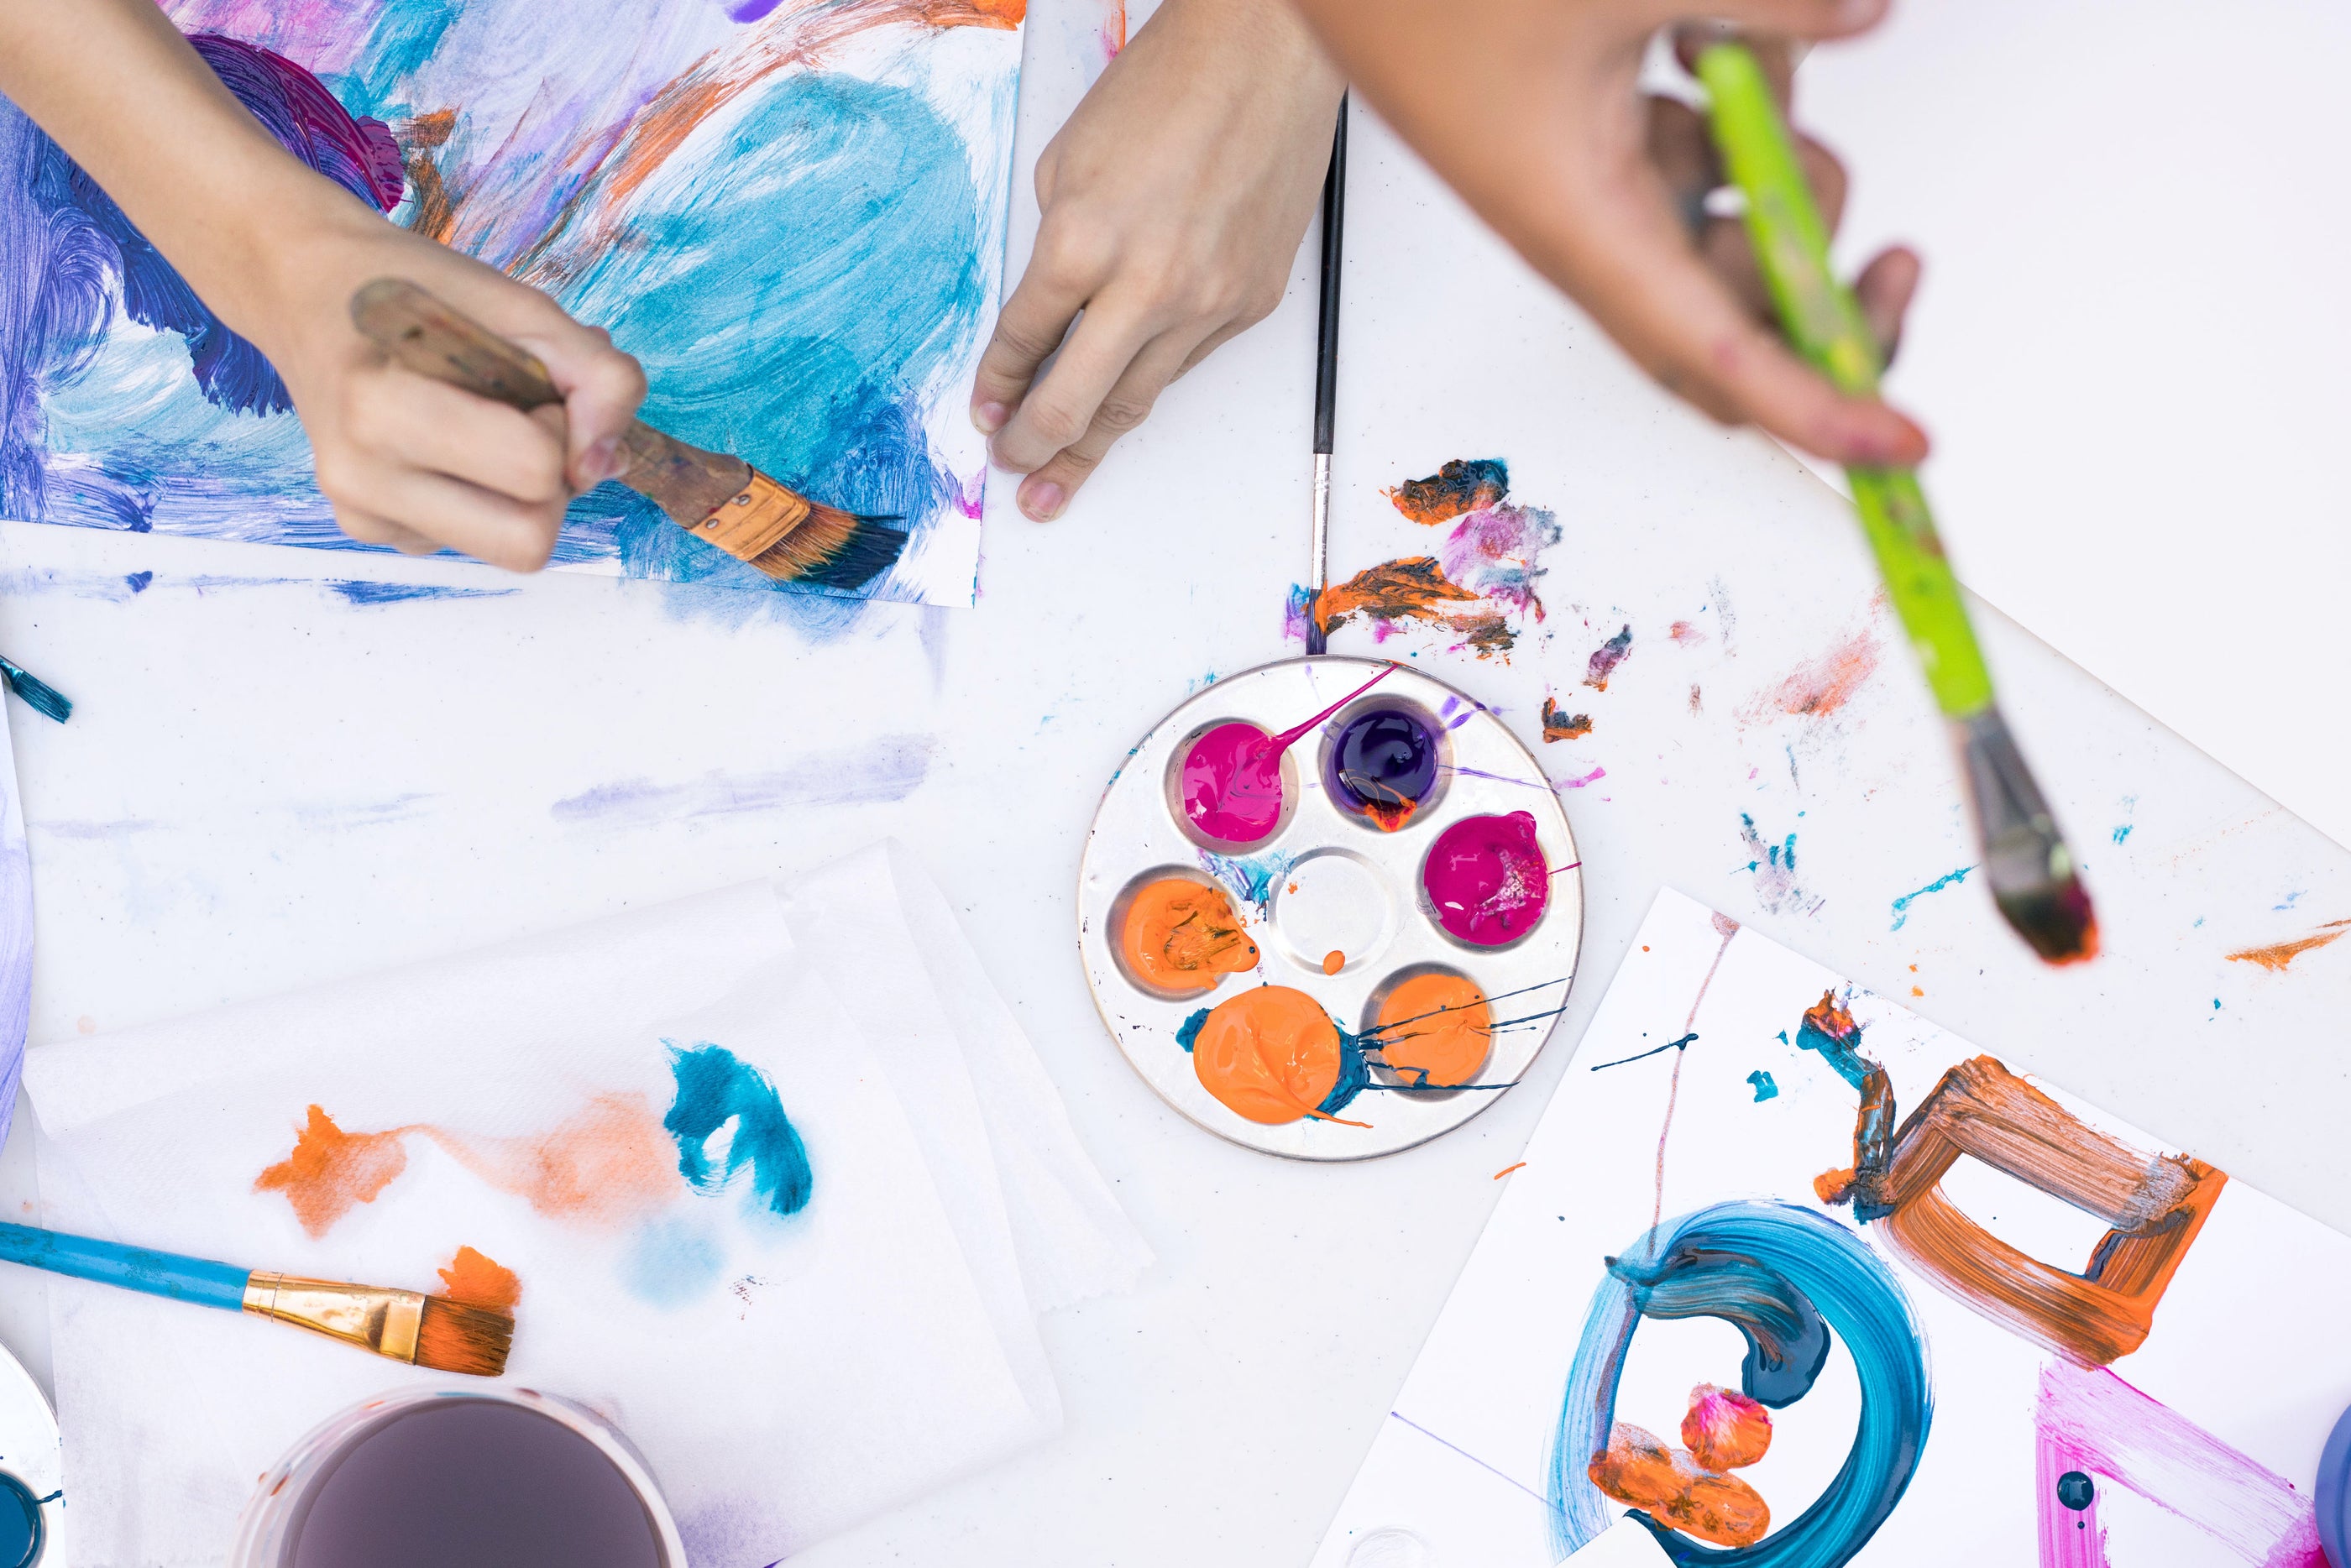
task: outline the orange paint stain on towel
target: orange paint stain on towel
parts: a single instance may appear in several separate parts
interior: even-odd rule
[[[1136,892],[1125,913],[1119,935],[1122,954],[1130,971],[1148,985],[1178,995],[1196,994],[1213,989],[1226,973],[1245,972],[1259,963],[1259,949],[1243,931],[1226,892],[1184,877],[1169,877],[1150,883]]]
[[[255,1182],[255,1191],[285,1191],[299,1223],[311,1238],[322,1237],[354,1207],[372,1200],[406,1168],[407,1156],[402,1139],[408,1128],[381,1133],[346,1134],[318,1104],[308,1108],[308,1120],[287,1158],[265,1169]]]
[[[448,1264],[438,1271],[444,1288],[441,1293],[447,1299],[465,1304],[511,1312],[519,1301],[522,1287],[516,1273],[469,1246],[461,1246]]]
[[[1226,1001],[1208,1013],[1191,1049],[1196,1075],[1203,1087],[1217,1101],[1245,1118],[1264,1125],[1282,1125],[1310,1116],[1357,1127],[1369,1125],[1330,1116],[1318,1108],[1338,1085],[1343,1064],[1341,1036],[1328,1013],[1311,996],[1289,987],[1259,986]]]

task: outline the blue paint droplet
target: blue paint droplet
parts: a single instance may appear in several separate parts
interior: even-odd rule
[[[2095,1499],[2095,1490],[2092,1480],[2085,1472],[2070,1470],[2059,1477],[2056,1485],[2058,1501],[2070,1511],[2080,1511],[2087,1509]]]
[[[1179,1027],[1176,1033],[1176,1041],[1187,1054],[1192,1053],[1197,1039],[1209,1016],[1211,1009],[1203,1007],[1188,1016]]]
[[[680,1173],[695,1190],[711,1195],[727,1189],[747,1168],[751,1173],[750,1189],[758,1206],[779,1217],[793,1215],[807,1206],[812,1192],[812,1173],[804,1145],[785,1113],[775,1087],[762,1073],[721,1046],[705,1042],[689,1050],[670,1045],[676,1096],[663,1124],[678,1144]],[[713,1160],[708,1146],[713,1137],[731,1121],[736,1127],[722,1158]]]
[[[1761,1103],[1777,1097],[1779,1091],[1771,1073],[1767,1070],[1758,1069],[1748,1074],[1746,1081],[1754,1088],[1754,1103]]]

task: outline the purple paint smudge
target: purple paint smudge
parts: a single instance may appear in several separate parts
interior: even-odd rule
[[[783,807],[887,802],[904,799],[923,784],[938,746],[934,736],[901,734],[884,737],[872,745],[850,751],[810,754],[791,768],[756,774],[712,773],[684,783],[664,784],[646,779],[631,779],[598,786],[554,803],[549,813],[559,822],[645,826],[686,819],[766,811]]]

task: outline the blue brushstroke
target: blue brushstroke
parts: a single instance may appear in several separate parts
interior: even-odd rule
[[[1202,849],[1199,853],[1200,863],[1234,898],[1255,906],[1262,916],[1278,885],[1297,864],[1298,856],[1272,850],[1249,857],[1234,857]]]
[[[2112,842],[2118,846],[2124,844],[2134,831],[2135,824],[2125,823],[2115,827],[2111,835]]]
[[[1213,1009],[1203,1007],[1189,1015],[1178,1028],[1175,1038],[1187,1054],[1193,1053],[1198,1038]]]
[[[1754,1102],[1759,1104],[1776,1097],[1780,1092],[1771,1073],[1767,1070],[1760,1069],[1750,1072],[1745,1080],[1753,1087]]]
[[[1803,1397],[1826,1359],[1832,1331],[1844,1338],[1860,1388],[1860,1411],[1854,1443],[1836,1476],[1809,1508],[1752,1546],[1727,1551],[1702,1546],[1638,1510],[1633,1511],[1676,1564],[1775,1568],[1840,1568],[1862,1550],[1898,1503],[1917,1467],[1931,1426],[1932,1406],[1922,1330],[1896,1276],[1851,1229],[1811,1210],[1774,1201],[1740,1200],[1716,1204],[1646,1231],[1613,1260],[1589,1306],[1563,1396],[1548,1475],[1552,1550],[1561,1559],[1587,1543],[1613,1523],[1610,1504],[1587,1476],[1588,1460],[1605,1449],[1614,1425],[1618,1382],[1641,1319],[1712,1315],[1734,1324],[1748,1341],[1741,1387],[1759,1401],[1782,1408]]]
[[[1819,1027],[1808,1012],[1800,1024],[1793,1044],[1796,1048],[1816,1052],[1855,1090],[1865,1089],[1870,1075],[1880,1069],[1856,1051],[1864,1031],[1857,1023],[1851,1036],[1839,1036]],[[1788,1038],[1783,1031],[1779,1037],[1784,1041]]]
[[[680,1174],[697,1191],[713,1195],[727,1189],[747,1169],[755,1209],[786,1218],[806,1208],[812,1191],[812,1172],[803,1142],[786,1115],[775,1087],[758,1069],[739,1060],[723,1047],[706,1042],[686,1049],[667,1041],[676,1093],[663,1124],[678,1145]],[[735,1128],[723,1158],[714,1160],[707,1147],[710,1138],[731,1121]]]
[[[125,575],[124,580],[133,595],[142,592],[152,584],[154,575],[152,570],[143,570]]]
[[[649,826],[684,820],[810,806],[888,802],[904,799],[922,785],[939,747],[935,736],[892,733],[867,745],[806,753],[789,768],[749,774],[712,773],[675,784],[634,778],[600,785],[554,802],[549,814],[559,823],[599,826]]]
[[[1894,918],[1890,929],[1896,931],[1902,929],[1907,919],[1910,907],[1916,899],[1960,883],[1977,866],[1966,866],[1956,869],[1909,894],[1895,898],[1891,907]]]
[[[519,591],[514,588],[464,587],[436,585],[349,580],[329,580],[323,585],[354,606],[370,606],[425,599],[462,599],[507,596]]]
[[[1332,1088],[1317,1108],[1325,1116],[1335,1116],[1344,1109],[1369,1086],[1370,1077],[1364,1038],[1353,1033],[1342,1027],[1337,1027],[1340,1042],[1338,1076]]]

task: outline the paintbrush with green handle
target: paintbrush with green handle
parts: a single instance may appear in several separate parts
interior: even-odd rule
[[[1846,471],[1859,517],[1896,610],[1962,752],[1990,886],[2002,916],[2045,961],[2061,963],[2090,959],[2099,949],[2095,915],[2069,850],[1996,705],[1992,682],[1914,469],[1849,466]],[[1830,270],[1827,234],[1766,78],[1750,50],[1735,42],[1720,42],[1699,54],[1695,69],[1710,99],[1710,122],[1728,175],[1746,199],[1745,223],[1768,290],[1792,345],[1844,394],[1876,397],[1882,368],[1880,352],[1853,295]]]

